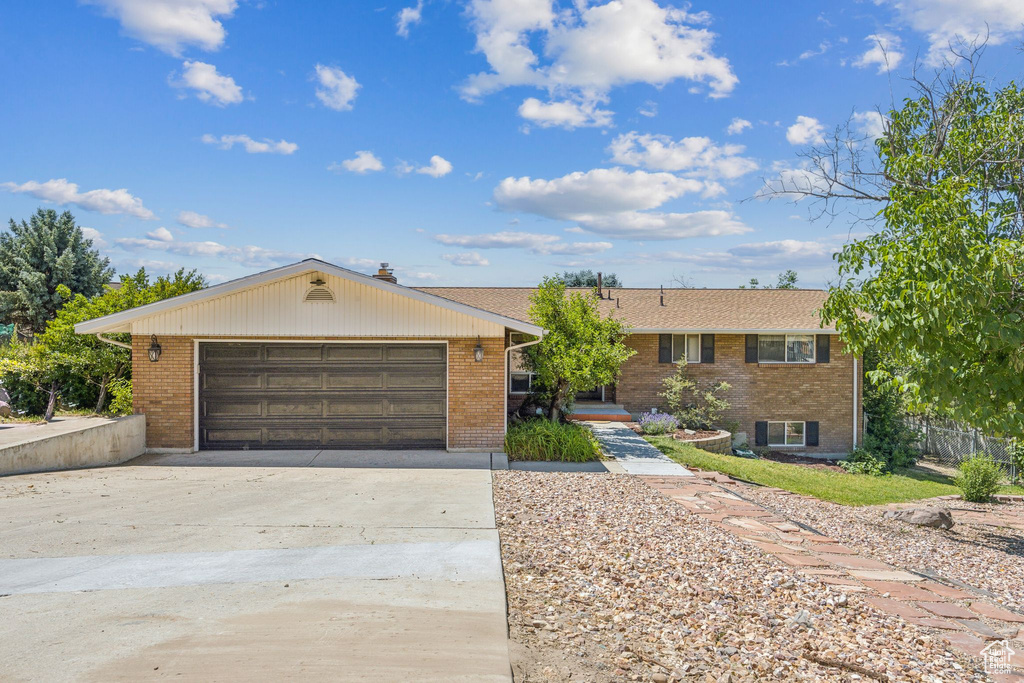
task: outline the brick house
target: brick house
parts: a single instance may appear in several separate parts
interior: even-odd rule
[[[400,285],[385,265],[376,276],[369,276],[311,259],[76,325],[76,331],[122,345],[104,334],[131,334],[134,410],[146,415],[147,445],[153,451],[192,451],[205,449],[388,448],[501,451],[509,406],[520,401],[531,380],[518,366],[513,346],[544,333],[528,317],[530,288],[411,288]],[[600,305],[606,313],[622,317],[634,330],[626,341],[639,352],[625,364],[618,385],[595,390],[592,398],[618,404],[635,414],[660,405],[660,381],[676,369],[673,361],[685,355],[693,372],[732,383],[730,418],[765,442],[814,451],[849,451],[860,419],[856,359],[845,354],[831,330],[822,330],[814,313],[825,296],[821,291],[605,289]]]

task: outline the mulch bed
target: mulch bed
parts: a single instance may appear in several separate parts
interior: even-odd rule
[[[775,451],[771,451],[770,453],[759,456],[760,459],[789,464],[799,465],[815,469],[820,469],[838,471],[843,472],[844,470],[833,461],[781,452]]]
[[[666,436],[673,436],[675,439],[683,441],[692,441],[716,436],[722,433],[720,430],[693,430],[694,434],[687,433],[683,430],[678,430],[672,434],[666,434]],[[636,423],[629,423],[630,428],[636,433],[642,436],[644,435],[643,429]]]

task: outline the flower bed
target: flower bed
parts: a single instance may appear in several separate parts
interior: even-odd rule
[[[690,435],[681,429],[673,434],[673,438],[690,444],[705,451],[722,454],[732,454],[732,434],[726,430],[710,431],[700,430]]]

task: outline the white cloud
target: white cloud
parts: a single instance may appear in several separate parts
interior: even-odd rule
[[[163,242],[170,242],[174,240],[173,234],[164,227],[160,227],[155,230],[147,233],[147,238]]]
[[[612,242],[582,242],[564,243],[559,236],[525,232],[503,231],[502,232],[471,235],[457,235],[441,234],[433,236],[435,240],[446,245],[482,249],[495,249],[518,248],[537,254],[573,254],[578,255],[598,253],[612,248]]]
[[[857,112],[852,115],[851,119],[854,129],[866,137],[871,139],[872,142],[884,134],[885,126],[885,118],[877,111],[870,111],[866,112]]]
[[[816,269],[827,268],[831,262],[833,253],[839,251],[838,247],[823,242],[792,240],[782,240],[740,244],[722,251],[679,251],[665,250],[653,253],[636,254],[633,259],[640,263],[655,261],[677,262],[690,264],[705,272],[734,272],[751,273],[757,270],[792,268]]]
[[[45,182],[28,181],[20,185],[10,182],[0,184],[7,192],[28,194],[42,200],[61,205],[73,204],[87,210],[105,214],[124,214],[147,220],[157,219],[152,211],[144,207],[141,199],[130,194],[127,189],[98,189],[80,193],[77,184],[62,178],[49,180]]]
[[[797,116],[796,122],[787,129],[786,136],[787,141],[793,145],[815,144],[823,142],[824,126],[815,118],[800,115],[802,116]]]
[[[719,178],[734,179],[756,170],[758,166],[754,160],[741,156],[745,146],[735,144],[717,145],[708,137],[687,137],[676,141],[664,135],[641,134],[635,131],[620,135],[614,139],[609,147],[614,162],[659,171],[684,172],[706,178]]]
[[[877,73],[883,74],[898,67],[904,55],[901,49],[901,41],[899,37],[888,33],[870,34],[864,39],[872,44],[869,49],[853,62],[854,66],[864,68],[877,66]]]
[[[345,170],[360,174],[365,174],[369,172],[381,171],[384,167],[380,159],[374,155],[371,151],[365,150],[356,151],[356,156],[351,159],[344,160],[339,164],[333,163],[328,166],[328,170],[334,171]]]
[[[572,173],[553,180],[507,177],[494,190],[495,203],[504,210],[527,212],[553,219],[572,221],[591,232],[624,239],[677,239],[687,237],[739,234],[750,230],[727,211],[701,211],[693,213],[666,213],[649,211],[685,194],[699,192],[707,188],[704,182],[667,173],[629,172],[617,168]]]
[[[590,102],[564,100],[544,103],[536,98],[527,98],[520,106],[518,112],[520,116],[542,127],[551,127],[555,126],[571,129],[578,127],[605,127],[611,125],[613,112],[606,110],[598,109],[596,103]]]
[[[438,155],[433,155],[430,159],[430,164],[416,169],[416,173],[428,175],[437,178],[444,176],[451,172],[453,167],[449,161]]]
[[[242,134],[236,135],[223,135],[219,137],[208,134],[204,134],[201,139],[203,143],[213,145],[224,150],[230,150],[235,144],[243,145],[246,152],[251,154],[262,153],[289,155],[297,151],[299,145],[284,140],[274,141],[265,137],[262,141],[255,140],[247,135]]]
[[[242,102],[243,98],[242,90],[230,76],[219,74],[215,66],[207,63],[195,61],[184,61],[181,77],[177,79],[173,73],[169,81],[173,87],[192,89],[199,100],[221,107]]]
[[[231,246],[212,241],[177,241],[169,231],[162,228],[150,233],[144,238],[121,238],[114,240],[117,245],[128,251],[158,251],[191,257],[207,257],[223,259],[249,267],[265,267],[285,264],[311,257],[320,258],[315,254],[310,254],[270,249],[252,245],[240,246]]]
[[[177,222],[180,224],[190,228],[199,229],[211,228],[228,229],[228,225],[224,223],[216,222],[208,216],[191,211],[180,211],[177,217]]]
[[[658,106],[657,102],[648,99],[642,106],[637,109],[637,113],[645,117],[650,118],[656,117],[658,113]]]
[[[101,248],[108,246],[107,242],[99,231],[90,227],[81,227],[81,230],[84,237],[92,241],[94,247]]]
[[[396,18],[397,24],[397,35],[404,37],[408,37],[409,33],[409,27],[419,23],[422,19],[422,13],[424,0],[417,0],[416,6],[403,8],[398,14]]]
[[[728,96],[738,81],[727,59],[714,54],[712,47],[715,36],[705,26],[708,15],[660,5],[653,0],[613,0],[600,5],[574,1],[570,7],[555,7],[552,0],[471,0],[469,11],[477,51],[485,56],[491,70],[471,75],[460,88],[464,98],[471,101],[511,86],[533,86],[561,96],[569,95],[592,106],[605,101],[613,88],[634,83],[645,83],[660,86],[680,78],[707,85],[712,97]],[[535,45],[543,47],[535,53]]]
[[[750,121],[737,117],[732,119],[732,120],[726,130],[727,135],[735,135],[740,134],[747,129],[751,128],[753,124]]]
[[[947,51],[950,44],[955,45],[961,41],[970,42],[987,37],[989,45],[999,45],[1018,38],[1024,31],[1024,3],[1019,0],[875,0],[894,7],[903,21],[916,31],[925,34],[930,44],[928,61],[933,64],[939,64],[953,56]]]
[[[104,13],[117,19],[125,33],[175,56],[180,56],[184,46],[190,45],[209,51],[217,50],[224,42],[226,32],[218,18],[230,18],[237,6],[237,0],[82,0],[87,4],[96,5],[104,9]]]
[[[327,107],[337,111],[346,111],[353,109],[353,102],[357,94],[357,90],[361,87],[354,77],[349,76],[339,68],[315,64],[316,79],[320,86],[315,90],[316,97]]]
[[[489,261],[477,252],[466,252],[457,254],[444,254],[441,258],[456,266],[485,266],[489,265]]]

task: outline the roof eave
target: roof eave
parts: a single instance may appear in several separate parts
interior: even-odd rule
[[[751,328],[738,329],[714,328],[644,328],[634,327],[629,329],[629,334],[669,334],[694,333],[743,334],[820,334],[824,333],[831,334],[838,333],[835,329],[821,327],[817,328],[774,328],[770,329],[764,328],[755,329]]]

